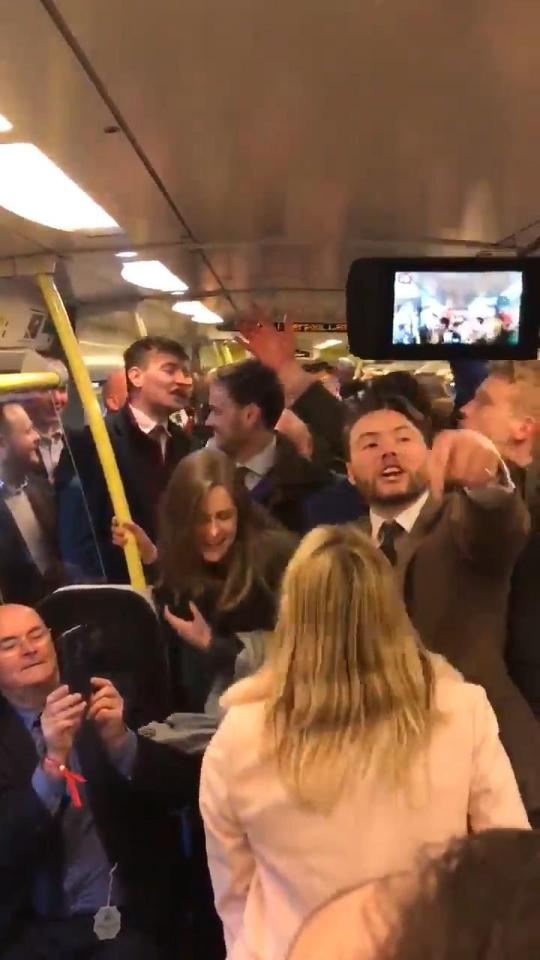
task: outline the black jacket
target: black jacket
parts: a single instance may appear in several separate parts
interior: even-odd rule
[[[111,864],[117,863],[128,905],[143,930],[156,938],[165,940],[173,935],[181,915],[184,877],[178,814],[184,804],[192,803],[197,793],[200,760],[139,737],[136,763],[130,782],[113,769],[92,725],[84,724],[80,732],[76,746],[95,823]],[[0,949],[16,936],[32,916],[30,896],[34,871],[45,869],[58,884],[62,883],[62,851],[60,813],[52,817],[33,790],[30,782],[38,759],[33,739],[14,710],[0,697]]]
[[[226,686],[232,681],[236,658],[241,648],[237,633],[256,631],[271,631],[274,627],[281,579],[297,543],[296,538],[284,530],[272,527],[260,530],[257,539],[257,547],[260,573],[249,592],[239,604],[231,610],[221,611],[217,609],[216,590],[207,587],[195,597],[186,595],[174,597],[166,587],[158,587],[155,592],[156,602],[161,611],[166,603],[176,615],[188,620],[192,618],[189,606],[190,599],[195,603],[211,628],[212,641],[208,651],[200,651],[180,639],[163,620],[163,625],[168,644],[171,675],[173,709],[191,712],[203,712],[210,692],[217,678]]]
[[[332,474],[323,466],[308,460],[300,455],[291,441],[286,436],[276,433],[276,458],[273,466],[251,493],[252,498],[264,507],[278,523],[294,533],[303,533],[305,529],[305,504],[312,495],[332,483]]]
[[[309,428],[313,437],[314,445],[314,451],[313,462],[338,473],[346,473],[346,453],[344,445],[344,430],[347,406],[335,397],[319,382],[315,381],[298,399],[292,406],[293,411]]]
[[[59,506],[60,538],[63,545],[63,554],[72,561],[77,558],[82,570],[89,576],[102,574],[101,568],[87,569],[95,554],[94,541],[102,560],[106,577],[111,582],[121,583],[129,581],[123,552],[113,547],[111,540],[112,507],[101,468],[89,429],[85,429],[82,433],[70,439],[71,454],[64,450],[57,472],[56,487]],[[157,520],[160,500],[175,467],[192,449],[192,442],[182,429],[172,423],[169,424],[170,435],[164,463],[161,457],[158,445],[138,428],[127,405],[116,414],[105,419],[133,520],[142,527],[155,543],[157,535]],[[91,521],[90,525],[80,489],[74,482],[73,462],[79,476]],[[73,517],[76,513],[81,515],[81,524],[73,524]]]

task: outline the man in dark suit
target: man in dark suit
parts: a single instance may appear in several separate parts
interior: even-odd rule
[[[128,401],[118,413],[107,416],[106,422],[133,519],[155,543],[157,536],[158,513],[161,497],[176,465],[191,450],[192,444],[188,435],[170,420],[170,415],[181,409],[189,400],[192,384],[187,355],[179,343],[164,337],[145,337],[133,343],[125,353],[125,366],[128,388]],[[80,478],[99,551],[108,581],[127,582],[127,571],[122,553],[113,547],[111,541],[112,507],[89,431],[85,431],[82,440],[75,438],[72,444],[73,459]],[[65,553],[88,575],[100,575],[101,569],[85,569],[87,558],[93,554],[87,547],[93,532],[88,523],[82,538],[80,526],[74,526],[71,520],[74,511],[81,514],[81,524],[85,524],[86,514],[80,503],[73,506],[77,491],[72,482],[73,472],[69,458],[63,457],[57,475],[57,490],[61,520],[65,519],[61,534]],[[74,535],[78,538],[76,545],[71,542]]]
[[[188,956],[181,928],[183,866],[180,849],[180,833],[176,813],[196,793],[197,761],[138,736],[124,727],[122,699],[109,680],[93,677],[87,703],[80,693],[62,685],[54,646],[47,627],[33,609],[10,605],[0,608],[0,950],[3,960],[92,960],[106,956],[110,960],[161,960]]]
[[[34,603],[65,581],[65,573],[60,563],[56,538],[56,520],[54,498],[50,485],[40,471],[39,435],[21,403],[8,402],[0,405],[0,452],[2,459],[0,487],[0,592],[4,602]]]
[[[525,507],[496,448],[488,439],[472,431],[445,431],[437,435],[430,451],[425,434],[425,421],[403,399],[379,398],[366,394],[356,409],[349,431],[349,474],[371,509],[364,527],[395,567],[411,618],[427,648],[444,655],[468,680],[484,686],[497,715],[503,741],[512,762],[529,813],[540,813],[540,729],[526,702],[509,677],[504,657],[509,586],[513,567],[527,536],[529,520]]]
[[[206,423],[215,431],[212,442],[236,461],[252,499],[264,506],[281,524],[293,532],[304,532],[304,504],[308,497],[331,482],[330,472],[300,455],[291,440],[276,431],[275,427],[284,410],[284,393],[279,380],[274,371],[255,360],[247,361],[219,369],[210,387],[210,413]]]

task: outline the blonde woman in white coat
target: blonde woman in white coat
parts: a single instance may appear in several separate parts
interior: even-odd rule
[[[454,837],[492,827],[528,827],[527,818],[509,761],[499,739],[496,718],[483,690],[468,683],[422,649],[411,626],[386,559],[355,526],[318,528],[306,537],[292,559],[285,575],[278,623],[263,672],[232,689],[227,696],[228,713],[205,755],[201,786],[201,807],[206,829],[208,858],[218,911],[224,924],[229,960],[283,960],[304,918],[339,891],[412,868],[421,850],[432,844],[437,851]]]

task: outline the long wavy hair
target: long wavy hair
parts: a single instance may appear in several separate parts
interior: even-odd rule
[[[434,682],[432,666],[411,625],[386,558],[354,525],[316,528],[303,541],[289,564],[285,575],[277,625],[267,662],[274,678],[266,715],[268,739],[284,784],[303,805],[328,812],[341,796],[349,772],[374,768],[397,785],[405,779],[413,756],[427,744],[436,717],[432,705]]]
[[[217,609],[225,611],[235,608],[248,594],[256,578],[262,574],[256,548],[257,536],[261,530],[274,527],[269,519],[266,523],[252,505],[249,496],[237,474],[234,463],[221,450],[203,449],[187,456],[177,466],[170,480],[161,504],[158,549],[161,583],[178,596],[187,593],[195,598],[209,587],[215,589],[217,594]],[[237,510],[237,531],[235,540],[228,553],[219,565],[206,564],[197,547],[196,529],[204,498],[214,487],[223,487],[229,494]]]

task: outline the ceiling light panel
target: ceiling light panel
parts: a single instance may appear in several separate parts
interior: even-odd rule
[[[121,272],[123,279],[130,283],[145,289],[168,293],[181,293],[188,289],[187,284],[170,271],[164,264],[156,260],[146,260],[123,264]]]
[[[18,143],[14,144],[0,144],[0,205],[12,213],[44,226],[69,232],[82,231],[111,231],[120,229],[115,220],[43,153],[33,144]]]

